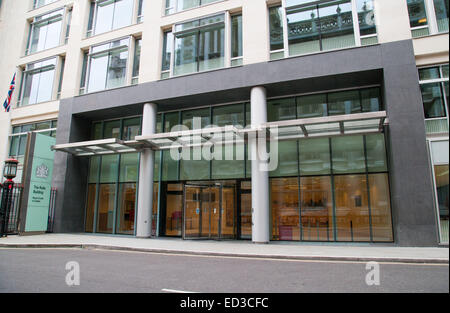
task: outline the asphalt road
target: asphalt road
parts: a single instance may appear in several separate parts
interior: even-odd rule
[[[366,284],[366,276],[370,271],[365,269],[367,263],[279,260],[175,255],[95,250],[67,249],[0,249],[0,292],[177,292],[197,292],[254,293],[267,292],[284,293],[319,292],[449,292],[449,265],[380,263],[380,284],[371,286]],[[78,262],[80,271],[80,285],[71,286],[66,285],[66,276],[71,274],[72,267],[66,270],[66,263],[73,261]]]

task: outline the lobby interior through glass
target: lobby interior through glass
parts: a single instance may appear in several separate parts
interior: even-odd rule
[[[270,191],[272,240],[393,242],[388,171],[384,133],[373,134],[296,140],[280,142],[279,153],[280,164],[276,170],[270,173]],[[246,152],[244,161],[183,161],[171,160],[169,151],[156,151],[155,156],[155,174],[153,216],[153,235],[181,237],[186,239],[197,238],[224,239],[251,239],[251,163]],[[137,204],[139,153],[126,154],[91,157],[85,230],[89,232],[124,234],[134,235]],[[286,98],[268,101],[268,121],[285,120],[297,118],[379,111],[383,109],[378,87],[310,96]],[[157,133],[171,131],[174,126],[181,124],[193,129],[193,116],[201,118],[201,127],[211,124],[218,126],[235,125],[247,125],[250,121],[250,105],[246,103],[234,104],[158,114]],[[140,134],[140,117],[93,123],[92,139],[113,138],[129,140]]]

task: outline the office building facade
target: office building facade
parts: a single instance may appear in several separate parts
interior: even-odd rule
[[[0,31],[2,35],[1,90],[5,95],[13,74],[17,73],[11,113],[1,113],[1,158],[14,157],[25,162],[31,132],[55,137],[52,187],[57,188],[54,231],[59,232],[79,232],[190,239],[252,240],[257,243],[276,241],[315,242],[356,242],[410,246],[434,246],[448,243],[448,0],[326,0],[322,1],[278,0],[104,0],[6,1],[0,7]]]

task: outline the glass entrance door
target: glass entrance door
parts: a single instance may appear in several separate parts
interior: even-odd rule
[[[226,186],[221,184],[209,185],[190,185],[186,184],[184,194],[184,221],[183,238],[188,239],[220,239],[225,238],[230,239],[235,238],[236,228],[235,226],[236,206],[235,202],[236,196],[235,186]]]

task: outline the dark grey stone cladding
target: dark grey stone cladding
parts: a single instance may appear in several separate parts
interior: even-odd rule
[[[395,243],[402,246],[437,246],[436,218],[433,203],[432,182],[426,145],[424,116],[412,41],[406,40],[384,44],[328,52],[200,73],[75,97],[61,100],[57,136],[57,144],[89,140],[91,121],[142,114],[142,103],[150,102],[157,103],[160,111],[239,101],[249,101],[251,87],[265,86],[269,97],[355,87],[380,83],[384,91],[384,101],[389,119],[388,136],[391,198],[393,217]],[[54,184],[58,189],[57,209],[55,217],[55,232],[84,232],[84,211],[86,199],[88,163],[87,158],[75,158],[64,153],[57,152],[55,158]]]

